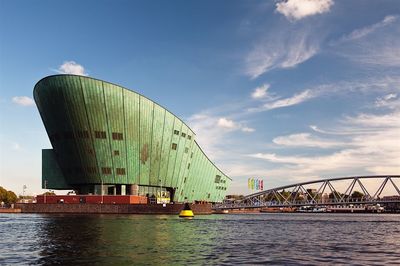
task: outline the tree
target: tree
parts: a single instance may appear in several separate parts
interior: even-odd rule
[[[7,191],[7,201],[4,203],[10,204],[15,203],[17,201],[17,197],[15,193],[12,191]]]
[[[341,198],[343,195],[342,193],[336,191],[333,193],[334,192],[329,193],[329,199],[335,199],[335,195],[337,199]]]
[[[15,193],[11,191],[7,191],[7,190],[0,186],[0,202],[4,202],[6,204],[11,204],[16,202],[17,201],[17,197]]]
[[[358,191],[354,191],[351,195],[351,198],[355,198],[359,199],[364,197],[364,194]]]

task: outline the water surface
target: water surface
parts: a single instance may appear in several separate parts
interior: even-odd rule
[[[0,214],[0,265],[31,264],[47,265],[64,264],[85,265],[89,264],[100,265],[189,265],[273,264],[298,265],[348,264],[359,265],[389,265],[400,264],[400,215],[388,214],[263,214],[213,215],[196,216],[194,220],[185,220],[169,215],[66,215],[24,214]]]

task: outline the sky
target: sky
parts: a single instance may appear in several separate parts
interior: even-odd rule
[[[21,195],[23,185],[27,185],[26,194],[41,193],[41,149],[52,148],[32,97],[33,87],[42,77],[60,73],[85,75],[118,84],[136,91],[159,103],[185,121],[196,132],[196,140],[213,162],[233,180],[227,193],[246,194],[251,192],[247,187],[247,178],[263,178],[265,189],[304,181],[354,175],[400,175],[400,2],[396,0],[365,1],[309,0],[246,1],[229,0],[213,1],[38,1],[0,0],[0,185]]]

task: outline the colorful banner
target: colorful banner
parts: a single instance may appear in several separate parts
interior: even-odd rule
[[[253,190],[263,190],[264,186],[264,183],[262,179],[252,178],[248,178],[248,189]]]

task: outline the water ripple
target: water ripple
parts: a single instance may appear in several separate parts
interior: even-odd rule
[[[90,264],[99,265],[151,265],[155,264],[182,265],[230,265],[235,264],[258,265],[324,265],[341,264],[364,265],[389,265],[400,264],[400,230],[399,215],[383,214],[379,215],[359,214],[278,214],[220,215],[198,216],[192,220],[182,220],[175,216],[157,215],[50,215],[28,214],[0,214],[0,265],[50,265],[65,264],[84,265]]]

